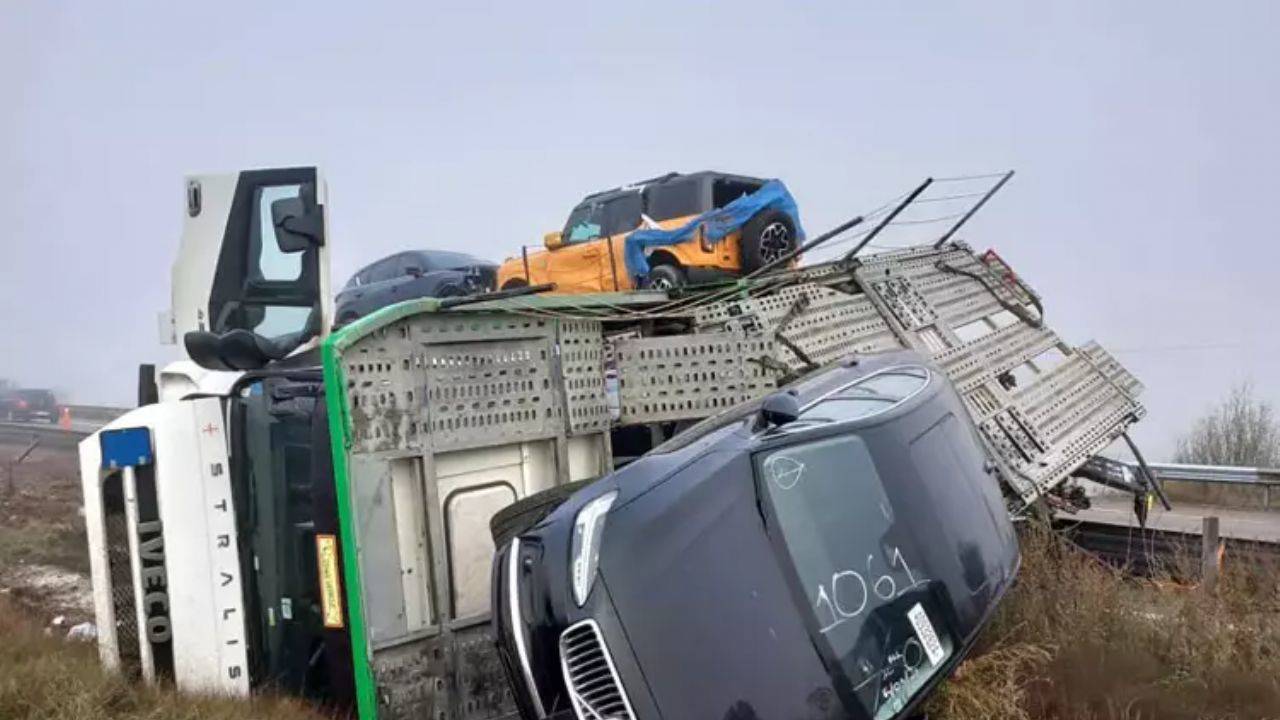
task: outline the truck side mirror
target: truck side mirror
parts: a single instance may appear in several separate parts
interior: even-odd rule
[[[787,392],[776,392],[765,398],[760,407],[759,416],[761,423],[764,427],[785,425],[798,419],[800,412],[799,399],[794,395]]]
[[[277,244],[282,252],[291,253],[304,251],[314,246],[324,245],[324,229],[323,210],[315,201],[315,187],[308,182],[300,187],[298,196],[277,199],[271,203],[272,224],[275,230]]]
[[[561,232],[549,232],[544,235],[544,245],[549,250],[556,250],[564,245],[563,236]]]

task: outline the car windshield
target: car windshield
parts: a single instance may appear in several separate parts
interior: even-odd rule
[[[808,608],[808,622],[822,652],[847,675],[860,715],[884,719],[898,714],[958,650],[954,622],[958,608],[990,602],[994,578],[1008,577],[1001,566],[1012,541],[989,514],[1000,500],[983,496],[982,454],[955,416],[947,415],[916,438],[904,442],[899,430],[888,427],[801,442],[758,453],[754,459],[757,484],[776,530],[784,565],[789,564]]]
[[[574,209],[570,214],[563,232],[563,242],[570,244],[590,240],[600,236],[601,230],[601,218],[600,205],[596,203],[583,203]]]

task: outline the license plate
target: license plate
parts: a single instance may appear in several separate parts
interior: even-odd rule
[[[929,660],[931,665],[936,666],[945,658],[945,653],[938,636],[922,605],[917,603],[906,613]]]

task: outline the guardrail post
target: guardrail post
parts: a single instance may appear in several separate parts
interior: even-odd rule
[[[1220,545],[1219,534],[1219,518],[1215,516],[1202,517],[1202,551],[1201,555],[1202,575],[1202,589],[1207,593],[1212,593],[1216,586],[1220,571],[1222,549]]]
[[[15,492],[16,481],[16,466],[22,463],[39,444],[39,436],[33,436],[31,441],[27,447],[17,456],[10,459],[7,464],[7,472],[6,499],[11,498]]]

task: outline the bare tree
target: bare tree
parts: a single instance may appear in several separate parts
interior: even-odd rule
[[[1189,434],[1179,439],[1174,461],[1184,463],[1265,467],[1280,466],[1280,426],[1270,403],[1256,397],[1251,383],[1246,382],[1232,388],[1226,400],[1198,420]]]

